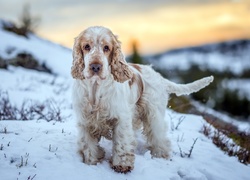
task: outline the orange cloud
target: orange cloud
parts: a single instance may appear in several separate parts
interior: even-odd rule
[[[243,38],[250,38],[250,4],[248,0],[236,3],[229,2],[223,3],[215,3],[194,5],[175,5],[158,7],[146,12],[133,12],[130,14],[116,14],[103,17],[92,17],[90,13],[89,17],[83,17],[71,22],[69,25],[65,24],[49,29],[42,29],[40,32],[43,36],[70,47],[72,47],[74,37],[85,28],[92,25],[101,25],[109,27],[114,33],[118,34],[123,44],[123,48],[126,53],[127,54],[131,53],[131,40],[136,39],[140,45],[140,52],[146,54],[164,51],[165,50],[171,48],[200,44],[232,39]],[[71,8],[61,13],[66,13],[73,12]]]

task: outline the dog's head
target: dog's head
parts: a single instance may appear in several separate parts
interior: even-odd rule
[[[71,73],[73,78],[82,80],[86,79],[97,78],[101,80],[105,80],[108,76],[112,75],[114,79],[118,82],[123,82],[127,80],[132,78],[133,74],[125,60],[123,53],[121,51],[121,47],[120,43],[117,38],[109,29],[102,27],[91,27],[85,30],[78,35],[75,39],[73,50],[73,64],[71,69]]]

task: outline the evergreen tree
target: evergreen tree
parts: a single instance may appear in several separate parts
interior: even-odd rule
[[[129,59],[130,59],[130,62],[139,64],[143,64],[143,60],[139,53],[138,54],[137,46],[137,42],[135,41],[133,41],[132,45],[133,49],[133,53]]]

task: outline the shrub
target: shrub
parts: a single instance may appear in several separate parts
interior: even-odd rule
[[[234,156],[238,157],[239,161],[242,163],[246,164],[250,164],[250,132],[243,132],[239,131],[237,127],[236,127],[230,123],[228,123],[219,118],[214,116],[214,115],[203,112],[198,111],[188,98],[184,96],[179,97],[173,96],[171,96],[171,98],[169,102],[169,108],[173,109],[175,111],[182,113],[190,113],[200,115],[204,118],[208,124],[205,124],[202,128],[201,132],[206,136],[211,139],[214,144],[222,150],[226,152],[229,156]],[[212,125],[214,127],[214,131],[212,127]]]
[[[63,121],[64,118],[61,114],[61,110],[59,104],[55,100],[51,99],[49,99],[41,103],[37,102],[33,102],[32,100],[28,100],[24,101],[20,107],[18,107],[10,103],[9,97],[7,92],[1,92],[0,90],[0,120],[40,120],[40,119],[48,121]]]
[[[15,66],[19,66],[29,69],[36,69],[39,64],[37,60],[35,60],[31,54],[23,52],[19,53],[18,53],[15,58],[14,58],[10,60],[9,59],[9,64]]]
[[[207,125],[204,124],[201,130],[202,133],[206,136],[211,139],[214,144],[223,151],[230,156],[236,156],[241,163],[246,164],[250,164],[250,136],[245,133],[240,133],[237,131],[232,131],[228,129],[226,129],[217,125],[215,130],[212,130],[211,126]],[[242,140],[240,142],[234,139],[236,138]],[[231,138],[234,136],[235,138]],[[233,141],[230,140],[232,139]]]
[[[7,69],[7,64],[5,60],[0,57],[0,70],[2,68],[3,69]]]
[[[3,68],[7,69],[8,65],[16,66],[20,66],[24,68],[31,69],[33,69],[39,71],[50,73],[52,73],[51,69],[47,67],[45,63],[42,63],[42,64],[30,54],[26,52],[21,52],[17,54],[16,57],[6,60],[0,58],[0,68]]]
[[[3,23],[3,29],[10,32],[14,33],[21,36],[28,37],[28,32],[23,29],[18,27],[17,25],[12,22],[7,22],[9,23]]]

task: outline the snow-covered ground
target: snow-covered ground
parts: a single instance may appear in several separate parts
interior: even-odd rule
[[[240,121],[227,115],[214,110],[213,109],[203,105],[204,104],[198,103],[200,102],[193,101],[192,104],[201,112],[205,112],[209,114],[211,114],[215,117],[216,117],[221,120],[223,120],[223,121],[231,124],[238,128],[239,131],[250,133],[250,121]]]
[[[71,58],[71,51],[60,46],[40,39],[32,35],[32,38],[28,39],[5,32],[0,29],[0,56],[7,58],[21,51],[29,52],[40,61],[46,63],[58,76],[12,66],[7,70],[0,69],[0,91],[1,95],[9,96],[10,103],[20,108],[23,102],[28,101],[34,103],[42,103],[46,101],[51,101],[54,108],[60,108],[61,117],[63,117],[63,122],[53,121],[48,122],[42,119],[38,120],[36,119],[27,121],[7,120],[0,121],[0,180],[25,179],[43,180],[66,179],[64,180],[97,179],[169,179],[173,180],[184,179],[201,180],[199,179],[218,180],[222,179],[233,180],[237,179],[246,180],[250,179],[250,166],[243,165],[238,161],[236,157],[230,157],[216,147],[211,140],[204,136],[200,131],[203,125],[206,123],[202,117],[193,115],[179,114],[166,109],[166,115],[164,120],[169,124],[169,131],[165,134],[171,139],[172,145],[172,154],[170,160],[151,158],[150,153],[145,147],[145,140],[141,133],[137,131],[138,146],[136,152],[135,168],[131,173],[125,174],[120,174],[113,171],[109,166],[109,160],[112,154],[112,142],[105,139],[101,139],[101,146],[103,146],[106,152],[105,160],[101,163],[95,166],[90,166],[82,163],[76,151],[76,124],[71,105],[71,84],[72,80],[70,76]],[[195,139],[197,139],[190,158],[185,155],[189,153]],[[11,47],[13,50],[9,55],[6,50]],[[181,154],[185,156],[181,158]]]
[[[67,119],[62,123],[39,121],[0,121],[0,131],[7,129],[7,134],[0,133],[1,144],[4,146],[0,152],[0,169],[1,179],[5,180],[20,179],[28,179],[28,177],[35,177],[34,179],[48,180],[61,179],[69,180],[92,179],[149,179],[170,179],[174,180],[183,179],[202,180],[200,179],[217,180],[223,179],[232,180],[238,179],[245,180],[249,179],[250,167],[239,163],[235,157],[229,157],[213,145],[212,142],[199,132],[204,122],[200,116],[177,114],[170,111],[166,111],[165,121],[170,121],[169,116],[172,116],[171,122],[177,124],[179,118],[186,117],[177,130],[171,131],[167,134],[170,138],[172,142],[172,155],[171,160],[157,159],[152,159],[148,150],[144,147],[145,141],[138,132],[138,145],[136,153],[135,168],[132,172],[125,175],[114,172],[109,166],[109,160],[111,156],[111,149],[112,143],[104,139],[101,140],[101,145],[106,149],[106,156],[103,162],[95,166],[90,166],[82,163],[80,158],[76,152],[76,130],[74,118]],[[190,158],[180,156],[179,146],[184,153],[189,153],[195,138],[198,138]]]
[[[243,165],[234,157],[229,157],[221,151],[207,138],[200,131],[205,121],[199,116],[183,114],[179,114],[167,109],[165,119],[169,125],[169,132],[165,134],[172,140],[172,155],[170,160],[151,158],[150,153],[145,147],[145,140],[139,131],[137,134],[138,144],[136,154],[135,169],[130,173],[125,175],[114,172],[109,166],[109,162],[112,152],[112,144],[109,140],[101,139],[101,145],[106,149],[106,156],[104,161],[96,166],[88,166],[81,162],[81,159],[76,152],[76,123],[72,112],[70,96],[70,87],[71,80],[35,71],[12,67],[10,71],[0,70],[1,75],[0,78],[1,83],[0,87],[2,91],[8,91],[11,102],[20,105],[22,101],[29,99],[42,102],[48,99],[54,99],[59,102],[64,117],[63,122],[58,122],[54,121],[48,122],[44,120],[18,121],[14,120],[6,121],[0,121],[0,169],[1,179],[7,180],[16,179],[26,179],[34,177],[34,179],[119,179],[226,179],[249,179],[250,166]],[[188,153],[193,143],[196,138],[198,138],[190,158],[186,157],[181,157],[180,148],[183,153]],[[175,128],[182,118],[183,120],[176,130]]]

